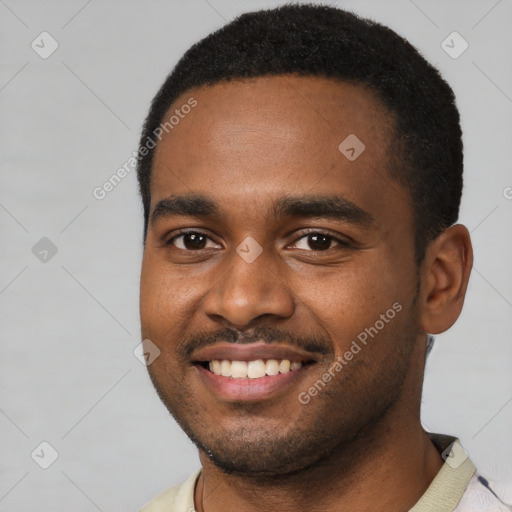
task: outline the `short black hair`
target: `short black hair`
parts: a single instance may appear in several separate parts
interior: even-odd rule
[[[274,9],[245,13],[192,46],[183,56],[169,75],[153,100],[141,136],[137,171],[144,210],[144,240],[147,234],[150,204],[150,182],[154,148],[141,154],[141,149],[147,147],[174,101],[189,89],[232,80],[277,75],[317,76],[365,86],[374,92],[394,118],[393,151],[401,156],[389,172],[410,192],[415,218],[415,244],[417,260],[421,262],[427,244],[457,220],[462,192],[463,151],[459,116],[453,91],[435,68],[427,62],[409,42],[387,27],[343,10],[325,5],[289,4]]]

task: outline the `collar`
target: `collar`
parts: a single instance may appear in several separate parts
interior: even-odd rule
[[[441,434],[428,433],[429,437],[440,453],[445,462],[436,476],[421,498],[410,510],[410,512],[453,512],[460,501],[475,471],[475,467],[464,449],[457,438]]]

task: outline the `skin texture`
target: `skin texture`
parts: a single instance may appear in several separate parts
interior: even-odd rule
[[[161,399],[200,450],[203,471],[195,491],[196,510],[336,510],[367,511],[408,510],[421,496],[444,462],[422,429],[419,417],[427,332],[439,333],[453,325],[461,310],[472,261],[470,238],[464,226],[452,226],[429,245],[420,269],[415,263],[413,210],[408,192],[387,174],[395,159],[391,153],[393,119],[373,93],[362,87],[315,77],[281,76],[238,81],[190,90],[177,100],[170,110],[194,97],[199,104],[157,146],[151,182],[151,210],[166,197],[200,196],[215,204],[217,212],[162,213],[150,221],[142,265],[140,306],[143,338],[152,340],[162,353],[148,368]],[[259,340],[268,344],[289,345],[314,351],[314,363],[304,367],[290,384],[259,400],[225,399],[206,384],[190,355],[195,349],[221,342],[247,344]],[[285,197],[342,197],[366,212],[362,223],[357,215],[337,219],[314,211],[279,213],[275,205]],[[374,325],[395,303],[402,307],[335,376],[307,405],[300,402],[297,396],[311,387],[347,352],[360,333]],[[351,133],[365,143],[364,153],[350,162],[337,147]],[[249,236],[263,249],[261,255],[249,264],[235,250]],[[180,230],[194,231],[207,236],[199,249]],[[331,238],[309,239],[311,233]]]

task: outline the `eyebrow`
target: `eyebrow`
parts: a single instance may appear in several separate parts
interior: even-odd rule
[[[286,197],[278,200],[274,208],[276,216],[306,217],[311,218],[326,218],[343,221],[369,228],[373,226],[375,222],[374,217],[369,213],[348,199],[338,195],[316,196],[311,196],[306,195],[302,196]]]
[[[151,224],[155,223],[159,218],[173,216],[181,216],[212,217],[219,216],[219,210],[213,201],[201,195],[189,195],[187,196],[170,196],[159,201],[155,206],[151,215]]]
[[[372,215],[348,199],[338,195],[303,195],[279,198],[272,208],[275,217],[326,218],[344,221],[366,228],[372,227],[376,221]],[[159,201],[155,206],[151,215],[151,224],[155,223],[159,218],[174,216],[215,217],[220,217],[220,210],[216,203],[205,196],[192,194],[193,195],[173,195]]]

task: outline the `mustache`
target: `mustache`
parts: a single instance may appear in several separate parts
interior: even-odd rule
[[[183,339],[177,346],[177,351],[180,356],[189,359],[192,354],[195,350],[202,349],[216,344],[220,342],[239,344],[250,344],[258,341],[262,341],[268,344],[284,344],[297,347],[308,352],[317,353],[324,355],[334,354],[333,346],[325,337],[318,335],[306,336],[296,335],[287,331],[283,331],[271,326],[261,326],[244,332],[234,328],[224,328],[211,333],[201,333],[189,336]]]

